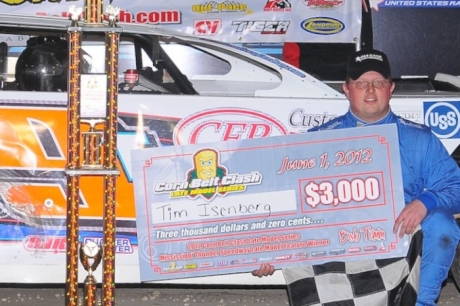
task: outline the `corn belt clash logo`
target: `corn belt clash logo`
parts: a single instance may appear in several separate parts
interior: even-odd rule
[[[201,197],[208,201],[213,199],[216,195],[225,196],[229,193],[244,192],[248,185],[256,185],[261,183],[262,179],[262,175],[257,170],[246,174],[230,173],[225,166],[220,164],[220,155],[218,151],[208,148],[197,151],[192,158],[194,167],[187,172],[185,181],[167,182],[156,182],[154,191],[156,194],[165,193],[169,193],[170,198],[177,198],[186,197],[193,198]]]

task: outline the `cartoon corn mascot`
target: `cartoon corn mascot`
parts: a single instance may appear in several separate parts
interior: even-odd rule
[[[189,183],[196,179],[207,180],[211,180],[216,177],[219,177],[221,180],[227,173],[227,168],[219,166],[218,152],[214,150],[210,149],[204,149],[197,152],[194,156],[194,168],[188,174],[188,181]],[[212,198],[216,192],[202,193],[201,195],[208,199]],[[194,198],[197,195],[189,195]]]

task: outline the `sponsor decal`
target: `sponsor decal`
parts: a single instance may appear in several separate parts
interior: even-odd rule
[[[300,259],[304,259],[308,257],[308,253],[306,252],[298,252],[300,253],[296,253],[295,256],[296,258]]]
[[[218,35],[221,33],[222,29],[222,21],[219,19],[211,19],[207,20],[194,20],[194,35],[200,35],[207,36]]]
[[[336,34],[342,32],[345,28],[344,23],[339,20],[333,18],[325,17],[314,17],[305,20],[301,22],[301,28],[306,31],[313,34],[324,35],[331,35]]]
[[[245,264],[252,263],[256,263],[257,261],[257,259],[255,258],[250,258],[248,259],[242,259],[242,263]]]
[[[365,246],[364,249],[364,251],[376,251],[377,249],[377,247],[375,246]]]
[[[291,259],[292,255],[279,255],[281,256],[277,256],[276,255],[275,260],[279,261],[280,260],[287,260]]]
[[[297,128],[305,128],[305,131],[313,127],[319,126],[337,117],[337,114],[330,114],[326,112],[322,113],[313,114],[307,113],[303,108],[299,108],[292,111],[289,116],[289,122],[290,126]]]
[[[423,129],[424,127],[424,125],[407,120],[401,118],[397,120],[402,124],[409,126],[411,126],[418,129]]]
[[[269,262],[273,260],[273,258],[271,257],[261,257],[260,259],[259,257],[259,262],[267,262],[267,261]]]
[[[356,57],[355,60],[355,62],[361,62],[365,60],[371,59],[373,60],[377,60],[383,62],[383,59],[382,55],[378,54],[364,54],[364,55]]]
[[[204,148],[199,150],[192,156],[192,160],[194,167],[187,172],[185,181],[175,181],[171,182],[163,181],[156,181],[154,187],[154,193],[158,194],[169,193],[170,198],[175,198],[188,197],[193,199],[199,196],[207,200],[211,200],[218,194],[225,197],[227,193],[240,192],[244,192],[249,185],[257,185],[261,183],[262,179],[262,173],[255,171],[246,174],[230,173],[226,167],[220,164],[220,155],[218,151],[210,148]]]
[[[134,14],[128,11],[121,10],[119,14],[118,18],[120,22],[135,23],[163,24],[182,24],[181,16],[181,12],[177,10],[148,11],[148,12],[140,11]]]
[[[145,24],[143,23],[156,24],[182,24],[182,16],[181,11],[177,10],[146,11],[140,11],[133,13],[127,10],[121,10],[118,16],[118,20],[121,22]],[[69,18],[69,12],[62,12],[59,14],[51,14],[44,11],[40,11],[35,14],[39,16],[53,16]]]
[[[176,262],[170,262],[170,263],[169,267],[167,267],[163,268],[164,271],[169,272],[175,272],[183,269],[183,267],[181,266],[177,266]]]
[[[208,1],[201,4],[192,5],[192,12],[203,14],[207,14],[236,13],[251,14],[252,12],[245,3],[241,2],[227,0],[219,2],[215,1]]]
[[[460,101],[451,101],[449,102],[424,102],[424,117],[425,125],[429,126],[434,134],[439,138],[443,139],[452,138],[460,138]]]
[[[434,7],[438,8],[445,7],[460,7],[460,1],[456,0],[441,0],[436,1],[414,0],[376,0],[375,6],[384,7]]]
[[[239,260],[232,260],[231,262],[230,260],[230,265],[238,265],[240,263]]]
[[[228,266],[229,262],[228,264],[228,261],[218,261],[217,264],[217,266]]]
[[[303,4],[309,7],[310,8],[320,10],[331,10],[336,9],[344,4],[345,0],[302,0]]]
[[[314,251],[316,252],[312,252],[311,255],[313,257],[317,257],[326,255],[326,252],[324,251]]]
[[[185,264],[184,267],[186,270],[194,269],[198,269],[196,268],[198,267],[196,263],[192,263],[190,264]]]
[[[259,138],[271,136],[289,135],[288,130],[278,120],[267,114],[255,110],[238,108],[218,108],[216,109],[204,110],[189,116],[181,120],[176,126],[174,130],[173,137],[175,145],[203,143],[210,142],[219,142],[233,140]]]
[[[334,249],[330,251],[329,250],[329,254],[333,255],[337,255],[344,254],[345,253],[345,249]]]
[[[23,238],[23,245],[24,249],[31,252],[35,252],[39,251],[44,252],[62,253],[66,252],[66,240],[67,240],[66,236],[56,236],[34,235],[30,235]]]
[[[118,253],[133,253],[133,248],[131,242],[128,238],[116,238],[115,241],[115,252]],[[83,244],[86,244],[86,242],[91,241],[95,243],[100,247],[104,246],[103,245],[103,238],[101,237],[84,237],[83,242]]]
[[[361,251],[361,248],[359,247],[351,247],[353,248],[349,248],[348,251],[350,253],[356,253]]]
[[[288,12],[292,10],[292,6],[290,2],[287,0],[267,0],[263,10],[266,11],[275,11]]]
[[[395,112],[397,115],[407,120],[414,121],[414,122],[421,123],[421,112],[419,111],[398,111],[400,112]]]
[[[267,20],[265,21],[232,21],[232,25],[237,27],[235,32],[239,33],[244,32],[250,32],[259,33],[263,35],[285,35],[290,25],[290,21],[285,21]]]
[[[214,263],[212,262],[204,262],[199,264],[200,268],[202,268],[213,267],[214,265]]]

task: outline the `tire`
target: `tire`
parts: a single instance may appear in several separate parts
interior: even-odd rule
[[[457,246],[456,252],[450,271],[452,275],[452,277],[458,289],[460,289],[460,242]],[[457,223],[460,227],[460,219],[457,219]]]

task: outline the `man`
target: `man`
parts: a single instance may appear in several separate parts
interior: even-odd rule
[[[344,115],[336,118],[319,127],[310,130],[314,131],[367,126],[383,124],[396,124],[398,130],[405,202],[406,206],[396,219],[393,231],[401,237],[414,233],[416,228],[421,225],[423,236],[421,271],[417,305],[434,305],[439,295],[442,283],[446,279],[455,254],[456,247],[460,238],[460,231],[452,215],[460,212],[460,170],[439,140],[428,127],[408,121],[396,115],[391,111],[389,103],[395,85],[391,79],[391,72],[387,56],[378,50],[369,49],[356,52],[348,60],[346,81],[343,86],[343,90],[350,104],[349,111]],[[274,266],[267,264],[252,272],[256,276],[272,275],[274,271]]]

